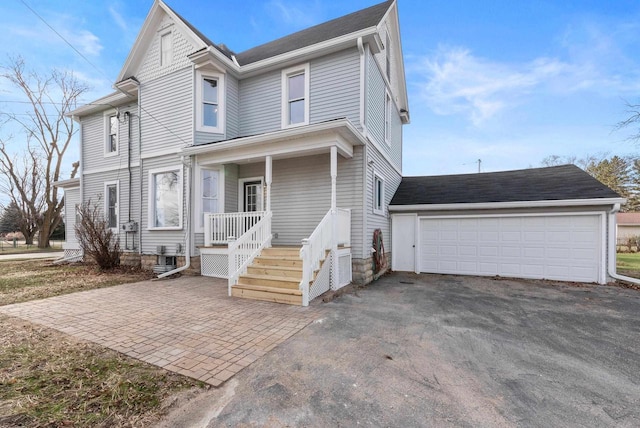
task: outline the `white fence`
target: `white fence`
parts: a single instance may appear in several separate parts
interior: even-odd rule
[[[271,220],[272,214],[269,212],[264,214],[262,218],[236,240],[230,240],[228,247],[228,279],[229,295],[231,295],[231,287],[236,284],[240,275],[245,274],[248,266],[252,263],[255,257],[258,256],[263,248],[271,246]]]

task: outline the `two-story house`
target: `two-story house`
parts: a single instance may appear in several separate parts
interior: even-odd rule
[[[410,122],[396,1],[387,1],[239,53],[210,40],[160,0],[155,0],[116,82],[115,92],[73,111],[73,119],[81,124],[80,178],[63,182],[67,200],[67,256],[80,255],[74,236],[74,206],[90,201],[103,207],[106,221],[119,235],[124,263],[137,264],[168,274],[191,267],[207,275],[229,278],[230,293],[247,297],[304,304],[321,293],[352,281],[362,283],[372,281],[376,257],[381,263],[383,247],[390,248],[390,221],[388,205],[402,178],[402,125]]]

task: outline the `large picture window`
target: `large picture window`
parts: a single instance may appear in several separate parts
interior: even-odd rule
[[[307,124],[309,121],[309,66],[307,64],[301,67],[291,68],[283,71],[282,78],[282,86],[283,90],[282,99],[282,128]]]
[[[158,171],[152,171],[150,174],[150,200],[151,204],[150,209],[150,228],[166,228],[173,229],[181,227],[182,213],[182,188],[181,169]]]

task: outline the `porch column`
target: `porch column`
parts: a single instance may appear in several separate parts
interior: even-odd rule
[[[269,212],[271,211],[271,194],[272,172],[272,156],[268,155],[265,159],[265,171],[266,193],[266,211]]]
[[[337,147],[332,145],[331,150],[331,209],[334,214],[337,207],[336,185],[337,181]]]

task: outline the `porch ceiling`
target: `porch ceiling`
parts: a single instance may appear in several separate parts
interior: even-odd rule
[[[186,147],[181,151],[186,155],[198,155],[198,160],[200,164],[213,163],[240,163],[260,161],[267,156],[277,159],[304,156],[328,152],[332,146],[336,146],[339,154],[346,158],[351,158],[353,154],[353,147],[357,145],[365,145],[365,139],[352,123],[346,119],[341,119],[332,121],[262,134],[202,145]]]

